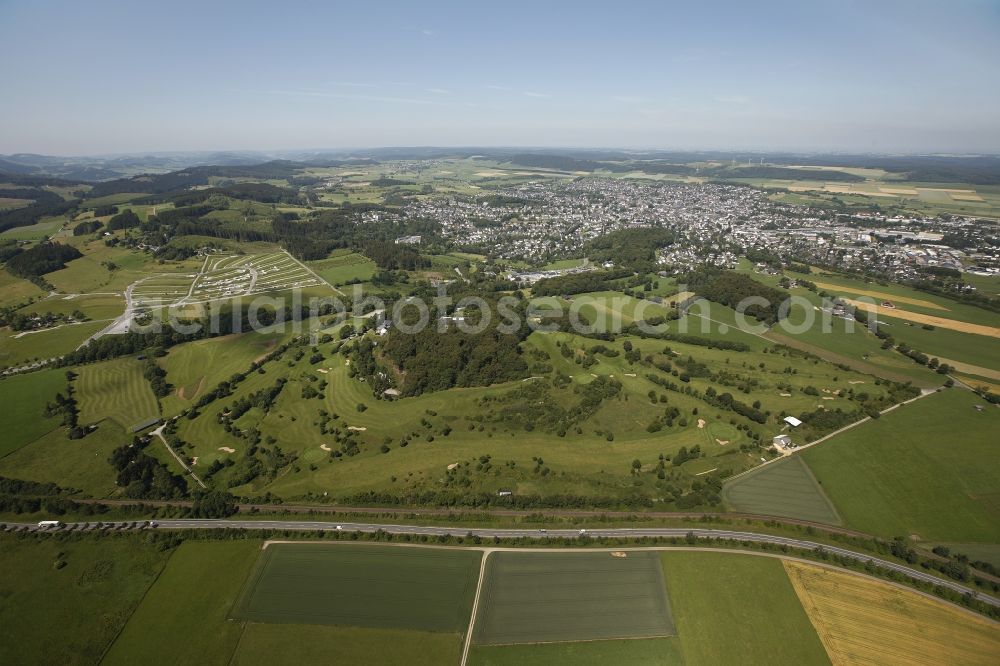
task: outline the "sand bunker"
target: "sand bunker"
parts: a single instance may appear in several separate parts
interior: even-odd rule
[[[706,423],[706,421],[702,419],[698,419],[697,426],[697,427],[701,429],[705,427]]]
[[[224,446],[222,447],[218,447],[218,450],[227,453],[234,453],[237,451],[233,448]]]

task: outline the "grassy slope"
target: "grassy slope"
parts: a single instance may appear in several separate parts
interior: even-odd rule
[[[54,399],[57,392],[66,393],[66,379],[63,371],[53,369],[7,378],[0,381],[0,402],[4,407],[6,414],[3,437],[0,441],[0,458],[37,439],[46,433],[59,427],[59,420],[45,418],[42,413],[46,404]]]
[[[309,349],[302,360],[289,366],[290,353],[265,366],[266,375],[251,375],[233,395],[209,406],[197,419],[180,421],[181,436],[193,445],[201,466],[223,455],[219,446],[245,450],[245,442],[222,431],[214,416],[235,399],[272,384],[280,376],[291,377],[276,405],[266,417],[255,410],[241,420],[241,428],[256,424],[265,436],[274,436],[284,452],[298,452],[299,463],[265,487],[260,484],[237,489],[248,494],[270,490],[287,497],[334,491],[340,495],[371,489],[436,489],[445,466],[489,454],[499,461],[515,460],[518,468],[500,468],[501,476],[477,479],[475,488],[493,492],[500,485],[512,485],[517,492],[561,492],[579,494],[612,494],[632,485],[629,463],[637,457],[651,473],[638,477],[648,487],[656,481],[652,471],[659,453],[671,455],[682,446],[700,445],[707,456],[694,473],[712,469],[740,471],[756,463],[760,456],[738,451],[747,438],[728,423],[736,416],[679,393],[669,393],[668,400],[685,414],[688,422],[650,434],[645,427],[664,411],[664,404],[650,404],[648,390],[667,393],[644,377],[650,369],[601,355],[597,364],[587,369],[561,356],[555,342],[562,341],[578,349],[593,346],[594,341],[569,335],[535,333],[526,346],[546,352],[554,369],[573,378],[570,388],[553,390],[553,395],[567,407],[579,400],[572,387],[593,381],[593,375],[612,375],[624,385],[622,396],[610,400],[580,427],[583,432],[562,438],[538,430],[526,432],[505,422],[485,424],[482,430],[465,417],[483,412],[479,399],[521,386],[520,382],[485,388],[455,389],[392,402],[375,400],[366,384],[348,377],[342,355],[329,355],[331,344],[318,347],[328,358],[314,366],[308,363]],[[759,401],[773,413],[771,424],[753,427],[769,438],[784,412],[798,414],[817,407],[855,409],[855,405],[844,398],[818,399],[798,389],[807,386],[847,390],[860,380],[868,393],[882,393],[871,378],[793,355],[734,352],[670,343],[674,350],[709,364],[715,370],[751,376],[760,383],[745,394],[730,388],[743,402]],[[343,424],[364,428],[362,454],[333,462],[321,444],[336,446],[331,436],[322,436],[316,424],[320,408],[339,415]],[[324,399],[302,400],[303,372],[330,382]],[[555,473],[544,479],[530,473],[532,456],[542,456]],[[654,340],[632,340],[643,353],[661,354],[665,343]],[[401,435],[415,431],[421,433],[407,448],[398,447]],[[795,386],[790,397],[782,397],[776,383],[785,382]],[[698,377],[690,384],[702,391],[711,383]],[[391,451],[383,456],[377,450],[387,436]],[[446,423],[454,429],[447,438],[439,433]],[[609,443],[600,432],[614,432],[614,442]],[[697,418],[705,419],[711,427],[698,429]],[[420,422],[427,417],[434,427],[426,429]],[[437,436],[434,442],[424,441],[428,432]],[[356,405],[364,404],[368,410],[358,413]],[[182,355],[183,345],[170,353]]]
[[[163,566],[167,556],[153,545],[127,537],[104,537],[65,542],[52,539],[35,540],[0,536],[0,569],[4,570],[0,583],[0,633],[5,637],[0,642],[0,663],[25,665],[40,664],[94,664],[127,620]],[[56,570],[54,564],[61,552],[67,565]]]
[[[246,372],[252,363],[276,346],[282,338],[282,334],[260,334],[251,332],[201,340],[171,348],[167,356],[160,360],[160,365],[167,370],[167,380],[174,388],[173,392],[163,399],[164,414],[170,415],[194,404],[203,393],[214,389],[220,381],[228,380],[235,372]]]
[[[44,296],[44,291],[28,280],[14,276],[4,269],[0,269],[0,308],[23,303],[32,298],[39,298]]]
[[[1000,653],[1000,632],[997,624],[949,605],[885,583],[846,573],[786,560],[784,566],[803,605],[833,661],[838,663],[919,664],[993,664]]]
[[[974,410],[973,405],[986,403],[968,392],[955,389],[940,392],[911,405],[903,406],[873,422],[866,423],[802,454],[847,524],[860,530],[885,536],[917,534],[921,539],[956,542],[1000,542],[1000,460],[995,451],[996,434],[1000,425],[1000,412],[989,406],[981,413]]]
[[[58,428],[0,459],[0,475],[19,479],[54,482],[66,488],[75,488],[92,497],[107,497],[116,491],[114,472],[107,462],[112,450],[131,440],[131,435],[127,434],[113,422],[108,421],[101,424],[98,429],[79,440],[69,440],[64,429]]]
[[[664,574],[686,664],[693,666],[723,664],[828,664],[829,660],[782,567],[781,560],[733,554],[700,552],[672,552],[662,554]]]
[[[6,329],[0,332],[0,366],[18,366],[36,359],[49,359],[73,351],[91,335],[107,326],[106,322],[91,321],[76,325],[68,325],[42,331],[29,333],[20,336]]]
[[[242,627],[237,623],[227,621],[228,612],[259,553],[259,542],[238,540],[222,542],[185,542],[172,556],[163,572],[130,619],[104,659],[103,664],[220,664],[228,662],[239,641]]]

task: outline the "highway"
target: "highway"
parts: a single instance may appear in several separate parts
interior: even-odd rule
[[[865,554],[830,545],[786,537],[745,531],[696,528],[661,528],[553,529],[516,529],[343,522],[284,520],[166,519],[155,521],[156,529],[225,529],[315,531],[335,531],[373,533],[380,531],[393,534],[437,536],[473,536],[485,539],[501,538],[512,539],[525,537],[555,539],[590,537],[595,538],[685,538],[689,533],[701,539],[718,539],[771,544],[806,550],[821,550],[863,563],[870,561],[879,567],[897,572],[912,579],[942,586],[962,594],[971,594],[981,601],[1000,608],[1000,600],[962,585],[957,582],[937,577],[923,571]],[[35,523],[0,523],[6,529],[27,529],[34,531],[39,529]],[[102,523],[110,529],[125,529],[133,525],[144,525],[146,521]],[[81,523],[67,523],[63,530],[97,529],[94,524]]]

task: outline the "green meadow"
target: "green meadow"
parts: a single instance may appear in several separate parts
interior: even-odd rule
[[[0,458],[39,438],[48,432],[58,428],[60,424],[58,420],[46,418],[43,414],[46,404],[54,400],[56,393],[66,394],[67,382],[64,370],[49,369],[37,372],[0,379],[0,404],[4,405],[6,413],[4,436],[0,442]]]
[[[803,452],[803,456],[848,526],[873,534],[885,536],[912,535],[927,541],[1000,543],[1000,458],[996,454],[996,434],[1000,425],[999,411],[967,390],[945,390],[895,410]],[[973,408],[977,405],[985,407],[981,412]]]

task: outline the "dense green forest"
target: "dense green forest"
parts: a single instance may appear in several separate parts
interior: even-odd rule
[[[742,273],[706,268],[677,277],[680,284],[687,284],[689,289],[711,301],[734,308],[743,300],[751,297],[762,298],[767,301],[767,305],[756,304],[749,305],[745,310],[746,314],[770,325],[778,322],[781,303],[787,299],[787,293],[760,283]]]
[[[502,321],[494,303],[490,305],[490,323],[482,332],[471,334],[462,332],[453,324],[441,333],[436,325],[426,326],[417,333],[405,333],[393,327],[385,339],[382,352],[403,372],[401,393],[409,396],[456,387],[483,386],[527,377],[528,365],[522,356],[520,344],[531,332],[522,316],[520,329],[513,333],[503,333],[497,328]],[[478,322],[479,312],[470,312],[465,315],[470,326]],[[434,310],[432,322],[441,314]]]
[[[33,200],[33,203],[25,207],[8,210],[0,210],[0,232],[13,228],[27,226],[34,224],[44,217],[60,215],[68,212],[76,207],[77,201],[66,201],[58,195],[47,190],[35,188],[20,188],[3,190],[4,197]],[[7,180],[6,176],[0,175],[0,180]]]
[[[585,255],[596,263],[611,261],[617,267],[640,273],[653,272],[656,268],[656,250],[670,245],[676,240],[672,231],[657,227],[616,230],[587,242],[584,248]]]
[[[6,261],[6,267],[14,275],[27,278],[36,277],[64,268],[67,262],[84,256],[79,250],[73,247],[57,243],[43,243],[16,254]]]

